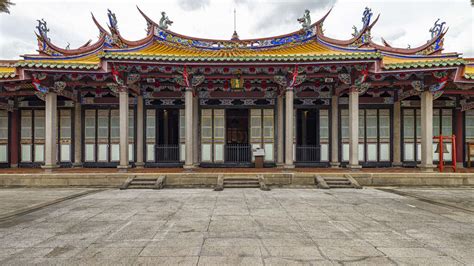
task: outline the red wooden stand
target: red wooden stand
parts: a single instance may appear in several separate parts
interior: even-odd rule
[[[444,168],[444,160],[443,155],[444,157],[443,144],[443,140],[446,139],[448,140],[451,139],[452,145],[452,166],[451,166],[454,172],[456,172],[456,160],[457,162],[456,153],[456,137],[457,136],[454,135],[450,136],[434,136],[433,139],[438,139],[439,143],[439,162],[438,166],[439,172],[443,172]]]

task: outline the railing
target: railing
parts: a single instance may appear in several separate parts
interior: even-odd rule
[[[318,161],[318,159],[320,151],[320,146],[318,145],[300,145],[296,146],[296,161],[299,162],[314,162]]]
[[[156,158],[157,162],[178,162],[180,158],[179,153],[179,145],[177,144],[158,144],[160,145],[156,145]]]
[[[225,162],[240,163],[244,163],[251,162],[251,145],[247,144],[229,144],[225,145]]]

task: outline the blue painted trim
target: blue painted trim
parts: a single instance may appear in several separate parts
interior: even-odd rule
[[[318,36],[317,41],[321,44],[331,48],[342,51],[359,52],[359,53],[372,52],[377,52],[377,49],[367,49],[353,48],[349,48],[337,46],[321,40]]]
[[[154,39],[152,39],[152,40],[140,46],[135,47],[131,48],[126,48],[116,49],[104,49],[105,54],[106,53],[110,52],[114,52],[125,53],[130,51],[134,51],[147,47],[149,45],[153,44]]]
[[[75,59],[84,57],[88,56],[97,52],[103,48],[103,46],[100,46],[100,47],[86,54],[82,54],[80,55],[74,56],[52,57],[26,57],[28,56],[23,57],[25,61],[26,60],[32,60],[30,61],[39,60],[62,60]]]

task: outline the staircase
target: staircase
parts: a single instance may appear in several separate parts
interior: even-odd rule
[[[120,188],[121,190],[128,189],[163,189],[166,178],[165,176],[154,177],[152,176],[132,176],[134,177],[129,177]]]
[[[318,188],[326,189],[339,188],[351,188],[360,189],[362,188],[354,178],[350,175],[345,175],[341,176],[329,177],[316,176],[315,178],[315,182]]]
[[[229,176],[219,175],[218,179],[217,184],[214,190],[219,191],[223,190],[225,188],[259,188],[266,191],[270,190],[265,184],[263,175],[253,176]]]

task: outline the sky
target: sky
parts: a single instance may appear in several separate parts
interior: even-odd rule
[[[398,1],[392,0],[374,1],[326,0],[169,0],[139,0],[135,1],[115,0],[87,1],[67,0],[11,0],[16,4],[10,8],[10,14],[0,13],[0,59],[19,59],[20,55],[36,53],[37,43],[35,33],[38,19],[45,19],[50,30],[48,34],[53,44],[63,48],[69,44],[72,49],[81,46],[89,40],[96,41],[99,33],[91,18],[91,11],[104,28],[108,29],[107,9],[111,9],[116,15],[120,32],[126,39],[137,40],[146,36],[146,22],[136,9],[136,5],[157,23],[160,19],[161,11],[165,11],[170,19],[174,22],[170,28],[174,32],[194,37],[222,39],[230,39],[233,32],[233,9],[237,11],[237,31],[241,39],[268,37],[292,32],[301,28],[296,19],[303,15],[305,9],[310,9],[312,21],[317,21],[332,7],[334,8],[324,24],[325,36],[343,40],[351,38],[352,26],[362,27],[361,17],[365,7],[371,8],[374,16],[381,15],[379,21],[371,31],[374,42],[381,43],[381,36],[393,47],[405,48],[409,45],[413,48],[424,44],[431,36],[429,30],[438,18],[445,22],[449,28],[444,44],[445,52],[455,52],[462,53],[464,57],[474,57],[474,8],[469,0],[412,0]]]

